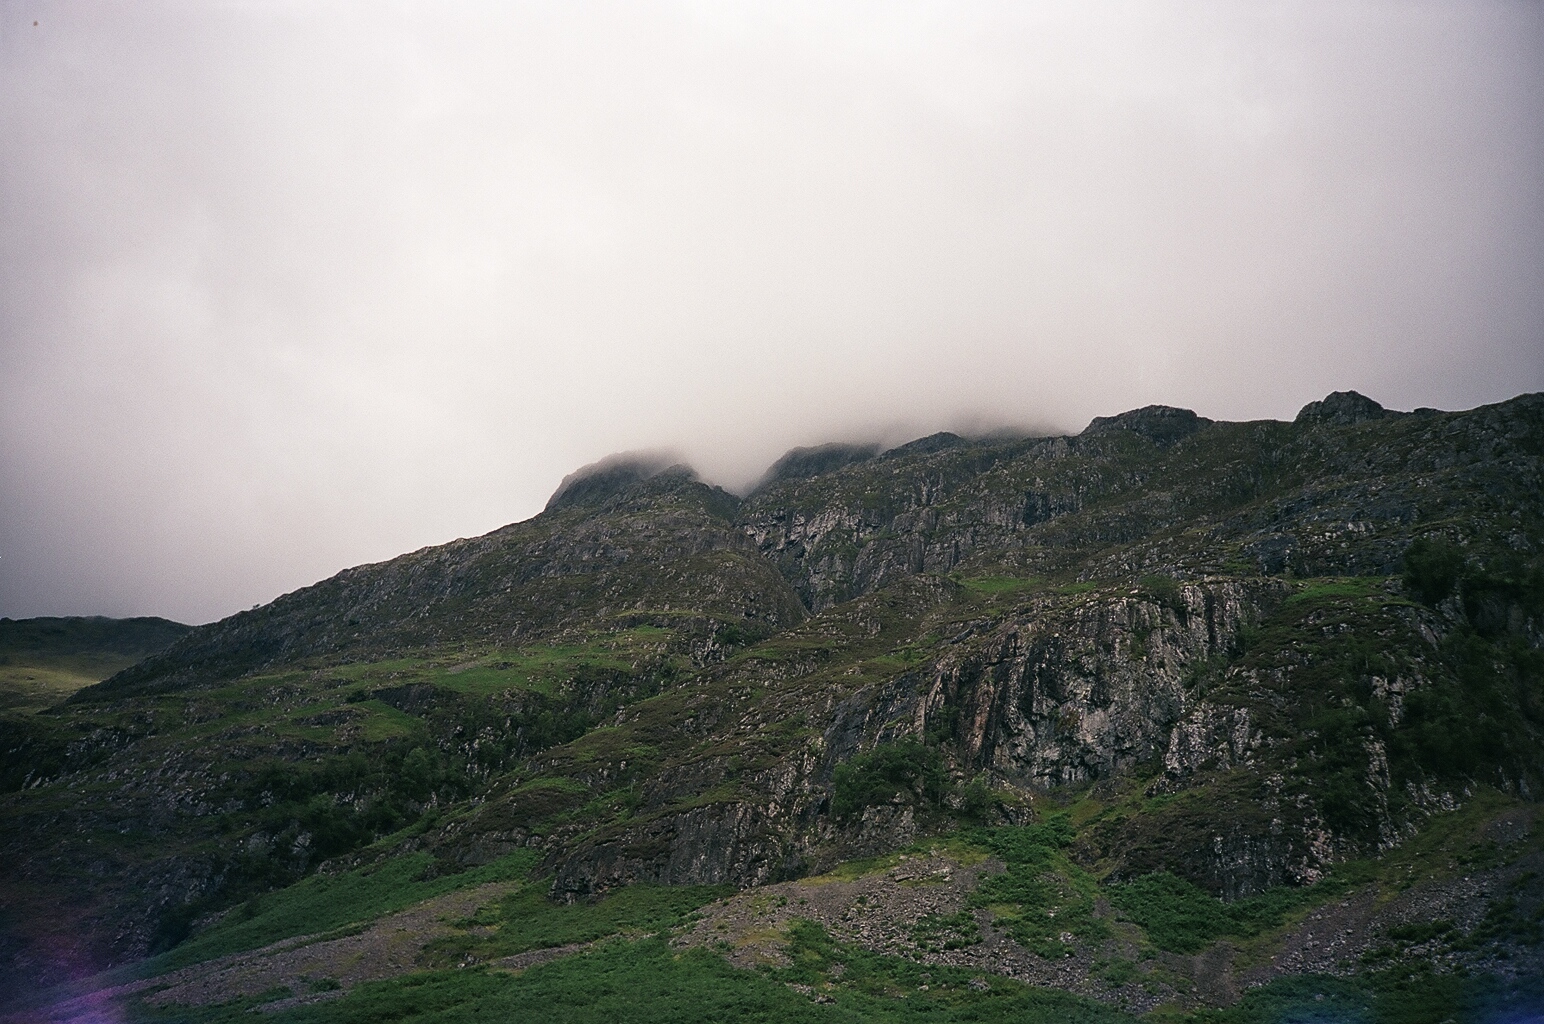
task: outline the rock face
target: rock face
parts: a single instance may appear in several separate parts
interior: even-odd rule
[[[1473,493],[1490,522],[1539,484],[1537,461],[1524,449],[1541,409],[1536,395],[1469,414],[1385,419],[1387,430],[1358,441],[1336,432],[1316,436],[1284,424],[1212,424],[1184,410],[1154,407],[1103,420],[1076,438],[1041,438],[921,450],[905,446],[839,472],[769,484],[743,502],[736,518],[761,552],[775,563],[809,608],[816,613],[907,574],[963,572],[1029,574],[1075,571],[1089,577],[1159,571],[1198,577],[1236,572],[1240,561],[1269,575],[1396,574],[1421,514],[1436,520],[1468,514],[1460,494]],[[1180,523],[1212,533],[1203,545],[1168,531]],[[1319,404],[1340,410],[1343,396],[1331,396]],[[1494,446],[1482,456],[1476,445]]]
[[[804,479],[835,471],[852,464],[868,460],[878,454],[879,448],[878,444],[855,444],[834,443],[818,446],[792,449],[773,464],[765,475],[760,486],[780,481]]]
[[[167,649],[45,714],[0,719],[0,853],[12,921],[45,922],[39,909],[64,898],[96,964],[145,953],[265,886],[409,848],[434,854],[435,871],[457,871],[518,849],[538,849],[555,898],[578,899],[627,882],[757,885],[794,878],[964,823],[1026,823],[1081,795],[1104,806],[1068,848],[1086,870],[1116,881],[1163,870],[1227,898],[1315,880],[1344,858],[1379,857],[1480,786],[1530,799],[1544,789],[1544,712],[1537,699],[1544,632],[1544,395],[1466,412],[1398,416],[1351,392],[1307,407],[1295,423],[1221,423],[1161,405],[1097,420],[1078,436],[972,440],[942,433],[885,452],[850,444],[792,451],[742,500],[659,457],[610,460],[568,478],[541,515],[491,533],[363,566],[183,636]],[[370,845],[415,825],[401,849]]]
[[[1199,706],[1185,684],[1197,666],[1235,651],[1240,629],[1262,620],[1289,592],[1284,585],[1219,582],[1177,587],[1169,603],[1160,604],[1135,593],[1123,599],[1103,596],[1071,604],[1051,601],[1025,609],[981,638],[968,640],[939,661],[920,711],[925,726],[928,714],[956,713],[967,763],[1044,787],[1081,784],[1108,777],[1162,757],[1188,768],[1201,753],[1197,736],[1175,731]],[[1205,743],[1208,758],[1217,749]]]
[[[1295,418],[1294,423],[1302,425],[1324,423],[1340,426],[1350,425],[1380,418],[1391,414],[1375,401],[1354,391],[1333,392],[1324,399],[1306,404]]]
[[[1210,425],[1213,421],[1199,416],[1191,410],[1159,405],[1154,405],[1109,417],[1096,417],[1084,431],[1085,435],[1096,435],[1116,430],[1130,431],[1160,445],[1172,444]]]
[[[545,511],[550,512],[582,504],[599,505],[665,473],[674,482],[691,482],[696,480],[696,473],[686,466],[672,463],[667,456],[647,454],[621,454],[582,468],[565,477],[546,505]]]

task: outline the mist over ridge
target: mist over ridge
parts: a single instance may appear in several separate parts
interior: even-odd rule
[[[671,471],[722,488],[738,498],[746,498],[776,481],[820,475],[883,455],[908,451],[935,451],[978,442],[996,442],[1041,437],[1078,436],[1114,430],[1131,430],[1160,443],[1170,443],[1216,422],[1189,409],[1151,403],[1118,413],[1096,415],[1080,430],[1062,430],[1051,427],[1001,426],[986,428],[979,423],[922,434],[894,426],[867,434],[880,440],[827,440],[791,447],[748,481],[744,473],[713,479],[704,476],[680,450],[643,449],[618,452],[582,466],[565,477],[546,505],[547,510],[562,506],[564,500],[590,480],[606,487],[620,487]],[[1303,405],[1291,423],[1330,422],[1344,425],[1375,418],[1405,416],[1411,413],[1386,408],[1371,398],[1349,389]],[[1428,407],[1416,410],[1418,415],[1440,412]],[[865,433],[857,430],[852,437],[863,438]]]

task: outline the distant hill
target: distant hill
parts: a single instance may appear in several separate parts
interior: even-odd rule
[[[890,450],[838,444],[791,451],[742,499],[657,456],[618,456],[570,476],[542,514],[489,533],[367,564],[203,627],[41,713],[0,715],[0,991],[26,992],[122,966],[84,987],[127,986],[39,1019],[103,1019],[111,999],[144,997],[123,1019],[238,1021],[260,1005],[281,1020],[951,1020],[1247,1022],[1524,1020],[1544,1007],[1544,394],[1461,412],[1394,412],[1349,391],[1307,406],[1294,422],[1219,422],[1161,405],[1100,418],[1076,436],[972,438],[938,434]]]
[[[190,631],[192,627],[154,616],[119,619],[100,617],[41,617],[18,620],[0,617],[0,711],[35,710],[58,702],[82,687],[97,682],[167,647]]]

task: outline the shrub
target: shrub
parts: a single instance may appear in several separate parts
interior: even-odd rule
[[[1127,918],[1142,927],[1157,948],[1176,953],[1196,953],[1222,936],[1250,936],[1280,925],[1291,910],[1313,900],[1312,890],[1285,886],[1275,887],[1257,895],[1226,904],[1189,882],[1166,872],[1155,872],[1109,888],[1109,900]]]
[[[1419,538],[1410,545],[1404,556],[1405,567],[1404,578],[1406,587],[1427,605],[1435,605],[1454,591],[1463,573],[1466,558],[1460,547],[1440,538]]]
[[[941,802],[947,788],[947,779],[941,755],[913,738],[882,745],[866,753],[857,755],[835,769],[833,777],[832,813],[843,818],[859,813],[866,807],[899,800],[937,806]]]

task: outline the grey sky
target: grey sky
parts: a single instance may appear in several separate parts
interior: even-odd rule
[[[1079,429],[1093,416],[1160,401],[1219,418],[1285,417],[1327,391],[1355,387],[1392,406],[1468,407],[1544,386],[1544,5],[1519,3],[864,3],[512,4],[4,1],[0,29],[0,614],[161,614],[191,622],[216,618],[353,565],[534,515],[566,472],[618,449],[674,448],[715,481],[742,486],[791,445],[1016,425]]]

